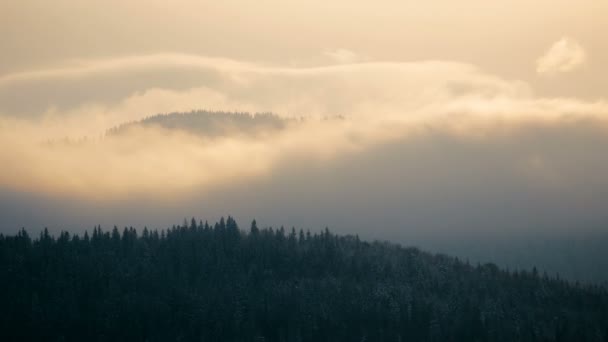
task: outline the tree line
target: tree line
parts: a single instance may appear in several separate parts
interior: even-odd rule
[[[412,341],[608,341],[608,292],[603,286],[575,284],[531,270],[505,271],[492,264],[473,265],[445,255],[427,253],[414,248],[383,242],[364,242],[356,236],[340,236],[325,230],[317,232],[280,228],[259,228],[254,220],[247,229],[240,229],[232,216],[213,224],[193,219],[161,231],[144,229],[140,233],[131,227],[106,231],[98,226],[81,236],[64,232],[55,238],[46,229],[33,239],[24,228],[13,236],[0,235],[0,341],[108,341]]]

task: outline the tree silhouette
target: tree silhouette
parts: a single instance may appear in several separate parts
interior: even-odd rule
[[[212,225],[194,219],[161,231],[144,228],[140,236],[132,226],[104,232],[100,226],[94,227],[91,236],[86,232],[83,238],[63,232],[54,238],[46,228],[34,241],[23,228],[14,236],[0,236],[0,341],[44,340],[49,341],[115,340],[144,341],[475,341],[605,341],[608,336],[608,293],[604,287],[580,284],[574,285],[558,278],[538,275],[538,270],[504,271],[492,264],[472,266],[445,255],[435,255],[389,243],[361,241],[357,236],[338,236],[325,229],[318,233],[292,228],[288,234],[283,227],[260,229],[254,219],[248,232],[240,230],[234,218],[228,217]]]

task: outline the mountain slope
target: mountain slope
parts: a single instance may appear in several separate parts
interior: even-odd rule
[[[188,112],[177,112],[165,114],[160,114],[148,117],[142,120],[123,124],[108,130],[107,135],[110,136],[125,134],[131,129],[135,127],[150,127],[155,126],[167,129],[184,131],[192,134],[211,138],[215,137],[231,135],[254,135],[270,132],[275,132],[284,129],[289,120],[281,118],[271,113],[255,113],[255,114],[236,112],[225,112],[199,110]]]
[[[358,237],[333,235],[327,229],[319,234],[258,228],[254,220],[247,233],[239,229],[235,221],[229,218],[212,225],[194,221],[161,232],[145,230],[139,235],[132,227],[105,233],[98,226],[91,236],[72,236],[63,232],[56,240],[45,232],[33,241],[24,230],[15,236],[0,236],[0,303],[0,339],[5,340],[108,340],[153,341],[180,340],[229,341],[431,341],[559,341],[563,340],[602,341],[608,337],[608,295],[605,288],[576,286],[532,272],[504,272],[491,263],[474,267],[448,256],[431,254],[386,243],[360,241]]]

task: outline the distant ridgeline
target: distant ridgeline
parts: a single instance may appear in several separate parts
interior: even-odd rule
[[[608,292],[604,287],[576,285],[532,271],[506,272],[491,264],[473,266],[448,256],[431,254],[387,243],[361,241],[355,236],[337,236],[326,230],[320,233],[268,228],[260,230],[254,220],[247,232],[240,229],[231,217],[211,225],[196,220],[161,231],[144,229],[139,235],[133,227],[105,232],[99,227],[81,236],[62,233],[56,239],[45,231],[33,241],[24,229],[15,236],[0,236],[0,341],[11,341],[367,341],[606,341],[608,337]]]
[[[148,117],[142,120],[123,124],[108,130],[106,136],[113,136],[124,134],[130,129],[137,126],[141,126],[145,127],[156,126],[167,129],[180,130],[196,135],[208,137],[217,137],[235,133],[247,135],[256,135],[260,133],[271,132],[282,130],[290,120],[282,118],[272,113],[257,113],[253,114],[238,112],[232,112],[210,111],[199,110],[185,113],[178,113],[160,114]]]

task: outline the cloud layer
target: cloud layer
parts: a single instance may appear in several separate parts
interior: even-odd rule
[[[63,67],[0,76],[0,97],[8,100],[0,106],[0,146],[0,162],[5,166],[0,178],[0,186],[19,191],[30,191],[88,198],[111,198],[136,194],[175,195],[190,191],[207,192],[235,182],[242,183],[271,176],[288,160],[326,167],[354,155],[363,155],[376,148],[422,136],[432,140],[455,139],[493,146],[497,141],[517,139],[519,132],[540,127],[575,128],[585,121],[605,130],[608,108],[605,102],[591,102],[562,98],[537,98],[527,83],[496,77],[468,64],[445,61],[398,63],[371,62],[308,68],[287,68],[200,56],[161,54],[79,62]],[[104,137],[106,130],[121,123],[135,121],[156,113],[189,110],[197,108],[229,111],[274,112],[285,117],[306,119],[281,131],[255,137],[243,135],[227,136],[211,141],[203,137],[158,127],[142,127],[120,137]],[[521,165],[510,165],[523,170],[520,175],[557,187],[572,181],[547,161],[542,145],[533,146]],[[583,155],[574,155],[572,161],[592,162]],[[417,163],[427,157],[422,154],[410,162]],[[345,120],[324,120],[342,115]],[[504,152],[497,147],[497,158]],[[11,102],[17,92],[20,97]]]
[[[552,45],[537,61],[537,73],[545,75],[551,75],[559,73],[564,73],[573,71],[579,68],[585,64],[587,60],[587,54],[584,48],[579,43],[572,39],[567,37],[564,37]]]

